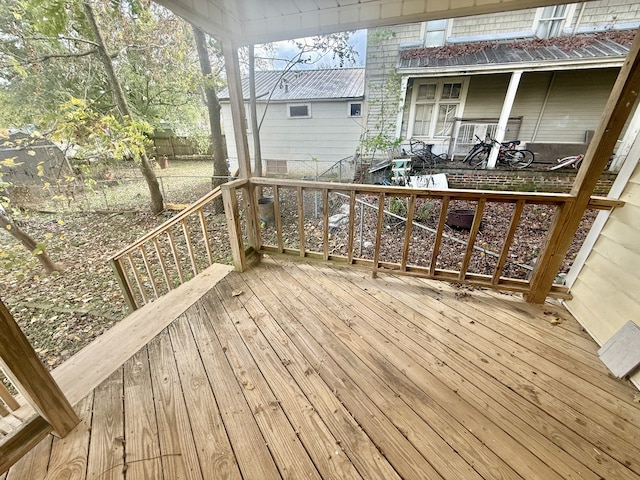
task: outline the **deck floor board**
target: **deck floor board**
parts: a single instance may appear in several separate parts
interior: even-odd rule
[[[106,377],[103,367],[96,369],[104,380],[75,406],[83,422],[65,439],[47,437],[0,480],[86,479],[132,480],[223,479],[250,480],[303,479],[429,479],[466,480],[601,479],[640,480],[640,408],[636,391],[628,382],[612,378],[598,360],[596,345],[560,305],[529,306],[517,298],[406,277],[381,275],[375,280],[366,271],[267,258],[245,273],[230,273],[208,289],[199,286],[190,290],[205,292],[171,322],[144,328],[158,333],[137,351],[113,353],[127,360]],[[549,311],[564,317],[563,324],[551,326]],[[91,384],[87,364],[82,366],[82,381]]]

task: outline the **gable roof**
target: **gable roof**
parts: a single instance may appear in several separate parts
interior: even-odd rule
[[[340,69],[302,70],[291,70],[286,73],[282,70],[256,71],[256,97],[258,102],[266,102],[272,89],[271,101],[331,100],[340,99],[364,99],[364,84],[365,70],[361,68],[344,68]],[[249,77],[242,77],[242,91],[244,100],[249,100]],[[228,88],[219,93],[219,100],[224,101],[229,99]]]
[[[432,68],[443,69],[451,67],[471,66],[476,67],[505,64],[547,62],[578,63],[591,63],[595,61],[614,60],[623,61],[633,40],[635,30],[605,32],[597,34],[563,36],[546,39],[535,39],[506,42],[476,42],[461,44],[447,45],[440,47],[406,49],[401,51],[398,65],[398,69]]]

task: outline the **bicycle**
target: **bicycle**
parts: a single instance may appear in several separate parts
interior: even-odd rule
[[[584,154],[580,154],[578,155],[568,156],[557,160],[558,164],[550,167],[549,166],[549,170],[558,170],[558,169],[571,167],[578,170],[584,158]]]
[[[515,148],[521,143],[518,139],[510,142],[504,142],[499,144],[499,150],[497,159],[497,163],[505,164],[512,168],[520,169],[528,167],[534,161],[535,155],[531,150]],[[486,168],[489,156],[494,145],[498,144],[497,140],[487,136],[491,142],[484,141],[476,135],[474,136],[478,139],[478,143],[474,145],[462,161],[469,164],[474,168]]]
[[[411,166],[412,170],[421,170],[435,167],[439,163],[445,163],[448,159],[445,153],[438,155],[433,153],[432,150],[433,144],[427,144],[419,139],[412,138],[410,141],[410,150],[412,155],[411,160]]]

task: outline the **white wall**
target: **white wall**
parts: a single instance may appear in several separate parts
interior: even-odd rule
[[[640,163],[635,169],[620,198],[626,202],[625,206],[612,212],[607,221],[586,261],[571,288],[572,299],[566,302],[568,307],[598,343],[602,344],[615,334],[630,319],[640,326],[640,305],[638,293],[640,289]],[[640,387],[640,372],[636,373],[631,379]]]
[[[336,162],[346,157],[354,155],[358,147],[363,128],[364,117],[348,117],[348,101],[311,102],[311,118],[287,118],[287,103],[270,103],[260,132],[263,169],[266,173],[266,160],[286,160],[290,173],[311,174],[320,173]],[[229,159],[232,166],[237,165],[237,152],[234,140],[229,103],[222,103],[222,109]],[[249,128],[249,147],[253,159],[253,136]],[[258,104],[258,121],[264,111],[264,104]],[[246,112],[250,111],[247,103]]]

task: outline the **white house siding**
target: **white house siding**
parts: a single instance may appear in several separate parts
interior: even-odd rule
[[[594,130],[598,124],[617,74],[617,69],[557,72],[553,81],[550,95],[545,106],[544,99],[553,74],[549,72],[531,72],[523,74],[511,113],[512,117],[522,116],[523,118],[518,136],[521,141],[529,141],[561,143],[580,143],[585,140],[585,130]],[[510,78],[510,74],[488,74],[470,77],[470,82],[462,117],[467,118],[499,118]],[[543,107],[544,111],[536,134],[536,126]],[[403,133],[407,131],[406,121],[408,116],[404,115]],[[406,111],[410,110],[407,103]]]
[[[580,21],[579,28],[592,27],[598,27],[618,25],[630,22],[638,22],[640,19],[640,3],[636,1],[626,0],[599,0],[601,1],[586,2],[582,16]],[[573,16],[577,19],[580,11],[579,5]]]
[[[616,78],[618,71],[613,69],[576,72],[557,72],[555,80],[542,119],[538,136],[539,141],[550,142],[582,142],[585,138],[585,130],[595,130],[599,124],[601,116]]]
[[[640,326],[640,318],[638,308],[638,292],[640,292],[640,165],[638,165],[620,198],[626,202],[625,206],[614,211],[609,218],[571,289],[572,299],[567,302],[568,307],[597,341],[602,344],[612,336],[630,319]],[[640,385],[640,371],[633,376],[636,385]]]
[[[341,159],[352,155],[356,152],[362,131],[363,118],[348,116],[348,100],[328,102],[311,102],[301,101],[291,102],[298,104],[311,103],[311,118],[287,118],[287,103],[271,103],[267,110],[267,114],[260,132],[262,157],[264,162],[262,171],[266,171],[266,160],[287,160],[287,171],[292,174],[309,175],[322,172]],[[229,159],[232,166],[237,165],[237,152],[233,138],[230,107],[228,103],[223,103],[222,108],[224,122],[227,130],[226,134]],[[250,152],[253,159],[253,139],[250,132],[249,137]],[[258,118],[260,118],[264,108],[264,104],[258,104]],[[250,111],[247,103],[245,111]]]
[[[365,112],[367,129],[370,135],[376,135],[380,129],[381,112],[384,104],[385,118],[382,127],[389,136],[394,136],[399,103],[399,98],[389,98],[385,94],[385,82],[396,73],[398,50],[401,45],[414,44],[420,40],[421,24],[415,23],[380,29],[371,29],[367,36],[367,51],[365,77],[365,88],[366,108]],[[382,35],[390,37],[385,41],[380,41],[375,38]]]
[[[451,29],[451,37],[470,37],[495,33],[532,31],[535,14],[535,9],[530,9],[511,12],[507,14],[503,13],[492,14],[458,18],[449,20],[452,24]]]

